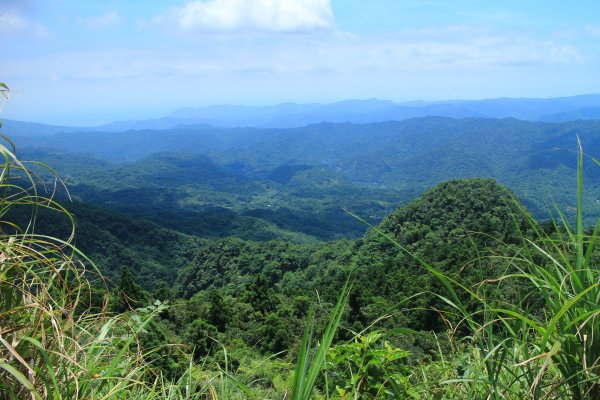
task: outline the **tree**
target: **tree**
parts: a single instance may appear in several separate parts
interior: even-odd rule
[[[193,347],[193,354],[195,359],[199,360],[208,355],[214,343],[213,337],[215,338],[217,331],[216,327],[208,323],[201,319],[197,319],[188,325],[184,333],[185,338],[187,343]]]
[[[155,287],[152,293],[152,297],[157,300],[159,300],[162,302],[170,301],[174,299],[174,294],[172,289],[168,287],[166,282],[164,281],[160,281]]]
[[[118,312],[123,312],[143,306],[147,298],[146,294],[137,282],[135,277],[127,267],[122,267],[119,283],[115,291],[114,301],[112,307],[113,311]]]
[[[275,291],[271,286],[271,284],[263,273],[257,275],[254,281],[247,286],[245,297],[247,302],[252,305],[254,309],[259,311],[264,315],[276,309],[278,301],[276,297]]]
[[[264,326],[264,338],[263,347],[264,349],[273,353],[278,353],[290,348],[293,342],[292,333],[288,324],[287,326],[278,315],[274,313],[270,313],[265,319]]]
[[[224,332],[226,325],[230,319],[230,309],[228,308],[220,291],[216,289],[213,289],[209,291],[207,300],[209,305],[207,314],[207,318],[208,322],[216,327],[220,332]]]

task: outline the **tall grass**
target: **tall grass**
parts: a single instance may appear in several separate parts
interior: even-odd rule
[[[92,263],[72,245],[73,233],[65,240],[35,234],[35,215],[40,207],[62,213],[73,222],[71,215],[52,199],[52,190],[48,197],[39,192],[45,187],[15,155],[13,150],[0,144],[0,152],[3,162],[0,166],[0,214],[2,218],[0,238],[0,398],[65,399],[91,397],[98,393],[106,394],[113,393],[135,386],[140,379],[140,370],[134,365],[143,359],[134,352],[127,351],[132,345],[135,332],[141,330],[153,315],[148,315],[142,322],[133,326],[122,317],[108,318],[104,312],[93,314],[86,306],[92,293],[90,279],[98,275]],[[5,219],[10,212],[22,212],[25,206],[31,214],[30,222],[25,226],[18,226]]]
[[[528,290],[519,297],[500,303],[481,294],[488,292],[465,286],[422,260],[417,259],[425,269],[439,279],[445,288],[446,294],[436,293],[451,308],[449,312],[459,317],[461,328],[469,333],[452,358],[442,357],[442,361],[425,366],[419,384],[426,388],[424,398],[435,398],[434,393],[445,393],[441,398],[532,399],[600,399],[600,273],[598,268],[596,246],[599,240],[598,223],[592,232],[586,233],[583,224],[583,151],[579,144],[577,178],[577,216],[574,228],[561,212],[554,222],[555,233],[546,233],[517,202],[535,234],[534,239],[522,234],[523,246],[510,257],[503,256],[500,261],[511,268],[512,273],[486,280],[482,285],[497,285],[496,291],[502,290],[504,283],[514,282]],[[465,299],[475,300],[480,310],[473,315],[465,305]],[[390,236],[374,227],[400,250],[416,257]],[[434,383],[431,378],[437,375],[440,379]]]
[[[12,397],[21,397],[25,390],[35,398],[41,398],[40,391],[47,392],[51,389],[39,384],[44,380],[56,387],[62,377],[58,377],[50,367],[40,365],[38,361],[49,357],[49,349],[53,349],[56,354],[65,354],[66,336],[62,333],[72,331],[75,325],[72,308],[79,296],[82,270],[70,256],[64,251],[69,248],[69,239],[62,241],[35,235],[33,222],[22,228],[4,220],[0,240],[0,376],[0,390]],[[14,207],[31,207],[32,221],[38,207],[61,209],[51,198],[44,198],[38,195],[36,182],[23,163],[19,162],[13,152],[1,144],[0,151],[3,161],[0,174],[0,215],[3,219]]]
[[[600,275],[597,262],[596,246],[598,242],[598,223],[591,233],[586,235],[583,224],[583,153],[580,143],[578,147],[577,200],[576,223],[574,229],[564,215],[559,214],[560,226],[556,226],[557,235],[545,234],[531,219],[531,224],[538,236],[538,241],[526,240],[523,261],[514,264],[519,270],[521,279],[526,279],[534,288],[534,294],[540,298],[542,306],[540,310],[525,308],[509,309],[495,308],[491,310],[505,326],[520,328],[513,337],[524,331],[532,331],[529,340],[539,354],[533,354],[531,358],[545,360],[531,385],[530,392],[535,393],[538,385],[543,384],[544,371],[552,364],[559,370],[561,379],[551,388],[551,392],[561,392],[561,386],[566,386],[570,397],[574,399],[600,399]]]
[[[307,323],[299,351],[294,377],[291,400],[308,400],[313,397],[315,384],[318,376],[322,371],[330,347],[331,347],[343,313],[349,291],[350,277],[346,282],[339,296],[336,304],[331,314],[329,321],[322,338],[316,350],[312,351],[310,345],[312,334],[314,318],[314,308],[311,308],[308,315]],[[311,353],[315,353],[311,360],[309,358]]]

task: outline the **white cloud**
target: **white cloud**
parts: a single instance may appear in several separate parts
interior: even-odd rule
[[[28,28],[30,24],[27,20],[16,13],[8,12],[0,12],[0,32],[13,32],[23,30]]]
[[[586,28],[587,33],[591,35],[591,36],[600,37],[600,25],[588,25]]]
[[[512,33],[489,31],[482,28],[464,26],[422,30],[406,30],[394,34],[365,37],[346,35],[279,36],[272,40],[244,40],[208,41],[196,44],[192,52],[188,46],[172,46],[159,52],[146,48],[113,48],[57,53],[12,62],[7,68],[11,74],[26,79],[41,75],[48,79],[71,80],[124,80],[144,77],[169,80],[175,77],[192,77],[241,76],[250,79],[257,76],[333,76],[340,74],[356,76],[357,80],[369,75],[392,76],[428,73],[450,74],[468,71],[484,71],[494,73],[501,70],[510,71],[523,68],[540,69],[551,66],[575,65],[584,62],[586,57],[577,48],[565,43],[528,37],[517,32]]]
[[[44,37],[48,35],[48,31],[45,26],[38,22],[27,18],[17,11],[8,10],[0,10],[0,35],[5,34],[19,34],[26,33],[35,37]]]
[[[334,17],[329,0],[197,0],[188,2],[183,6],[169,10],[164,14],[156,18],[156,22],[172,26],[183,32],[204,33],[229,34],[241,32],[286,33],[305,33],[334,28]]]
[[[544,65],[565,65],[579,62],[582,56],[576,48],[570,45],[527,35],[520,31],[512,31],[496,30],[481,26],[454,25],[401,31],[394,35],[374,41],[371,52],[373,62],[383,59],[388,66],[395,65],[400,69],[415,70],[443,70],[454,67],[472,69],[490,67],[494,68],[515,67],[538,67]]]
[[[101,15],[83,18],[79,18],[78,21],[81,25],[95,29],[102,29],[111,27],[116,25],[121,22],[121,18],[119,14],[115,11],[111,11]]]

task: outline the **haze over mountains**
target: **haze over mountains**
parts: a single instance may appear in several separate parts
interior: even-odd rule
[[[499,99],[495,100],[401,103],[377,100],[349,101],[327,105],[290,103],[267,107],[219,106],[175,111],[171,116],[154,120],[117,122],[98,127],[82,128],[7,121],[0,131],[14,141],[20,156],[45,162],[67,180],[73,197],[82,201],[121,212],[133,218],[142,218],[185,233],[213,238],[232,235],[253,240],[283,239],[304,242],[358,237],[367,227],[347,214],[344,209],[355,211],[372,222],[379,221],[396,207],[435,185],[448,179],[478,177],[493,178],[510,187],[527,205],[537,218],[546,219],[556,203],[568,216],[573,213],[575,201],[571,190],[575,183],[577,137],[592,156],[600,143],[600,122],[591,117],[600,115],[600,94],[552,99]],[[590,162],[586,167],[587,187],[585,200],[588,222],[600,215],[600,187],[592,178],[597,169]]]
[[[379,99],[343,101],[331,104],[302,104],[288,103],[272,106],[256,107],[234,106],[214,106],[194,109],[188,108],[178,110],[167,117],[187,121],[198,121],[209,125],[229,127],[243,126],[258,127],[298,127],[321,122],[339,122],[362,123],[393,121],[429,116],[442,116],[454,118],[506,118],[511,117],[524,120],[561,122],[573,119],[591,119],[600,118],[600,95],[583,95],[571,97],[548,99],[515,99],[507,98],[484,100],[462,100],[431,102],[419,101],[399,103]]]
[[[218,105],[199,108],[183,108],[163,117],[153,119],[116,121],[103,125],[91,127],[78,127],[50,126],[6,120],[7,126],[13,134],[45,135],[59,132],[90,131],[113,132],[144,129],[161,130],[190,125],[199,126],[277,128],[285,128],[300,127],[323,122],[364,124],[374,122],[397,121],[428,116],[441,116],[453,118],[514,118],[532,121],[560,122],[584,119],[600,119],[600,93],[568,97],[537,99],[504,98],[481,100],[455,100],[431,102],[422,101],[404,102],[399,103],[385,100],[374,99],[364,100],[351,100],[328,104],[306,104],[286,103],[269,106],[246,106]]]

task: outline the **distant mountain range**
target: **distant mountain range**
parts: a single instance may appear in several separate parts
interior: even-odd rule
[[[586,152],[597,157],[597,150],[600,146],[600,120],[553,122],[525,121],[514,118],[472,118],[425,117],[405,120],[361,124],[351,123],[322,123],[296,128],[235,128],[196,126],[184,126],[167,130],[133,130],[125,132],[66,132],[48,136],[11,136],[21,156],[46,162],[75,184],[96,186],[105,181],[108,190],[113,187],[135,188],[135,193],[112,195],[101,201],[102,205],[123,203],[126,197],[131,197],[137,213],[142,196],[144,203],[157,209],[172,209],[172,206],[154,205],[153,201],[166,195],[173,196],[168,202],[184,207],[201,203],[203,207],[244,203],[239,212],[253,212],[260,202],[263,211],[270,213],[277,207],[301,207],[327,197],[328,204],[340,208],[339,201],[361,193],[361,199],[386,199],[384,208],[398,197],[409,198],[444,180],[468,177],[492,177],[509,186],[539,218],[545,218],[555,203],[569,214],[574,208],[572,193],[575,177],[577,138],[579,137]],[[586,162],[586,211],[592,219],[600,215],[600,186],[594,177],[598,168],[591,162]],[[285,201],[277,200],[272,193],[285,193]],[[158,190],[151,199],[149,187]],[[378,211],[366,214],[378,217]]]
[[[144,120],[118,121],[96,127],[65,127],[6,120],[4,130],[12,135],[42,136],[62,132],[89,131],[114,132],[133,130],[164,130],[183,126],[204,127],[211,126],[215,127],[294,128],[325,122],[362,124],[375,122],[398,121],[429,116],[438,116],[454,118],[514,118],[531,121],[562,122],[586,119],[600,119],[600,93],[576,96],[545,99],[529,99],[505,98],[482,100],[461,100],[430,102],[419,101],[399,103],[379,99],[345,101],[329,104],[304,104],[286,103],[270,106],[235,106],[225,105],[180,109],[164,117]]]
[[[600,119],[600,95],[583,95],[579,96],[547,99],[519,99],[505,98],[488,100],[397,103],[378,99],[344,101],[331,104],[300,104],[288,103],[271,106],[258,107],[236,106],[214,106],[195,109],[187,108],[175,111],[168,117],[181,121],[195,121],[214,126],[229,127],[251,127],[280,128],[299,127],[322,122],[342,123],[346,122],[360,124],[376,122],[397,121],[428,116],[440,116],[454,118],[506,118],[511,117],[524,120],[561,122],[577,119]]]

